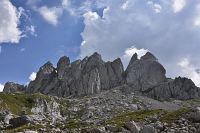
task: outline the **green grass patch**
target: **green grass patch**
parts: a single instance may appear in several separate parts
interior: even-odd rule
[[[144,110],[132,112],[128,112],[115,117],[107,121],[106,120],[106,124],[116,125],[117,126],[121,127],[124,123],[132,120],[136,121],[140,121],[145,119],[145,118],[150,116],[157,115],[163,112],[165,110],[158,109],[156,110]]]
[[[173,122],[179,118],[181,116],[191,111],[191,109],[187,108],[183,108],[179,109],[175,111],[168,112],[160,118],[161,121],[169,123],[169,124]]]
[[[92,125],[87,124],[89,123],[79,121],[77,120],[72,120],[68,122],[65,127],[70,130],[73,129],[83,129],[88,127]]]
[[[44,126],[40,125],[24,125],[13,129],[9,129],[4,132],[9,133],[11,133],[22,132],[26,130],[31,130],[35,131],[41,128],[46,128]]]
[[[31,114],[31,109],[35,104],[35,100],[38,99],[42,99],[48,101],[49,101],[52,99],[48,96],[37,93],[33,94],[14,94],[0,93],[0,110],[4,110],[6,109],[10,111],[12,111],[10,112],[16,115],[19,115],[22,111],[26,111],[29,114]]]

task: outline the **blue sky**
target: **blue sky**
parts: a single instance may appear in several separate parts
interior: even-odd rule
[[[199,72],[200,64],[199,60],[200,54],[200,2],[197,0],[50,0],[0,0],[0,7],[0,39],[0,84],[1,88],[7,81],[12,81],[25,84],[34,78],[30,79],[30,75],[37,72],[40,66],[49,60],[56,65],[59,58],[63,55],[69,56],[72,61],[78,58],[82,58],[97,51],[101,54],[104,60],[112,60],[118,57],[122,59],[124,66],[127,66],[129,60],[135,52],[142,56],[145,52],[149,51],[153,53],[165,67],[167,71],[167,76],[173,77],[180,76],[190,77],[199,87],[200,83],[200,77]]]

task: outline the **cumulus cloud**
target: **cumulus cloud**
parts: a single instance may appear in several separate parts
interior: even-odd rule
[[[20,21],[20,17],[23,11],[23,8],[21,8],[17,9],[9,0],[1,0],[0,3],[0,28],[0,43],[7,43],[9,42],[14,43],[18,43],[22,36],[22,32],[19,28]]]
[[[58,19],[61,14],[62,16],[63,10],[61,8],[55,7],[48,8],[47,6],[43,6],[39,8],[38,9],[39,12],[45,20],[51,24],[56,26],[58,23]]]
[[[172,0],[173,4],[172,7],[173,5],[173,9],[175,13],[180,12],[186,5],[186,0]]]
[[[196,7],[196,15],[194,19],[194,25],[200,27],[200,5],[199,3]]]
[[[4,85],[0,84],[0,92],[2,92],[4,87]]]
[[[132,48],[133,43],[136,49],[147,49],[155,55],[159,60],[163,64],[167,71],[167,76],[173,77],[181,75],[183,76],[187,76],[180,68],[180,67],[177,63],[184,57],[191,57],[189,61],[196,65],[195,66],[200,68],[200,64],[199,60],[200,54],[199,50],[200,48],[200,27],[198,26],[200,21],[199,13],[197,11],[200,3],[198,0],[190,1],[175,0],[173,1],[159,1],[149,2],[145,0],[129,0],[129,4],[126,6],[126,1],[116,0],[114,2],[109,0],[101,0],[101,3],[99,0],[98,2],[101,7],[105,7],[103,11],[103,16],[99,16],[95,11],[91,11],[87,12],[83,15],[85,27],[83,32],[81,34],[83,41],[80,47],[80,57],[83,58],[87,55],[91,55],[92,53],[96,51],[102,54],[102,57],[106,60],[112,60],[118,57],[124,58],[127,49]],[[159,8],[157,12],[154,7]]]
[[[153,2],[153,1],[149,1],[148,0],[147,5],[148,3],[155,12],[156,13],[160,13],[162,9],[162,6],[160,4],[156,3]]]
[[[149,51],[146,49],[141,48],[143,49],[137,49],[137,48],[133,46],[129,48],[128,48],[124,51],[124,55],[122,56],[122,60],[124,65],[127,66],[130,60],[133,55],[133,54],[137,53],[139,59]]]
[[[196,65],[191,64],[190,60],[187,58],[183,58],[178,64],[181,68],[181,69],[185,76],[191,78],[196,85],[200,87],[200,75],[198,71],[198,67],[194,66]]]
[[[29,79],[30,81],[34,81],[36,77],[37,73],[33,72],[32,73],[29,77]]]

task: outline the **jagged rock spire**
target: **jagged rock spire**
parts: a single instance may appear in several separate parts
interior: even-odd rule
[[[60,58],[57,64],[57,68],[58,78],[61,79],[63,78],[64,74],[64,73],[66,70],[70,65],[70,61],[69,57],[64,56]]]
[[[157,59],[152,53],[148,52],[143,56],[142,55],[141,60],[157,60]]]
[[[149,52],[147,52],[144,56],[143,55],[139,61],[137,58],[137,54],[134,54],[126,70],[126,79],[127,83],[137,90],[144,91],[150,87],[163,82],[166,81],[165,73],[166,73],[164,68],[157,60],[154,55]]]

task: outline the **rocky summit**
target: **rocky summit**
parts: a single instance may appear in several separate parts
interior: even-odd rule
[[[138,91],[137,92],[152,98],[160,100],[166,100],[170,98],[179,99],[184,100],[194,98],[198,98],[200,95],[200,90],[190,79],[184,78],[179,77],[174,79],[170,79],[165,76],[166,72],[165,68],[159,63],[157,59],[152,53],[148,52],[138,60],[137,54],[133,55],[128,66],[125,71],[120,58],[117,59],[111,62],[110,61],[106,62],[102,60],[101,55],[97,53],[95,53],[89,57],[86,57],[82,60],[78,60],[71,63],[69,58],[65,56],[61,57],[57,64],[55,68],[51,62],[45,63],[39,70],[35,80],[29,83],[27,87],[15,83],[9,82],[5,84],[4,92],[15,92],[36,93],[41,93],[47,95],[62,97],[77,97],[91,95],[100,93],[103,91],[110,90],[114,88],[119,86],[126,85],[130,88],[129,91],[132,92]]]
[[[49,61],[39,68],[35,80],[31,82],[26,86],[11,82],[7,82],[2,93],[0,93],[0,131],[4,133],[20,132],[29,133],[114,133],[118,132],[123,133],[200,133],[200,89],[194,84],[192,80],[184,77],[178,77],[174,79],[166,77],[166,70],[159,62],[157,58],[152,53],[148,52],[139,59],[137,54],[133,55],[125,71],[122,62],[120,58],[106,62],[102,59],[101,55],[97,53],[83,59],[70,62],[69,58],[65,56],[61,57],[58,62],[56,67]]]

